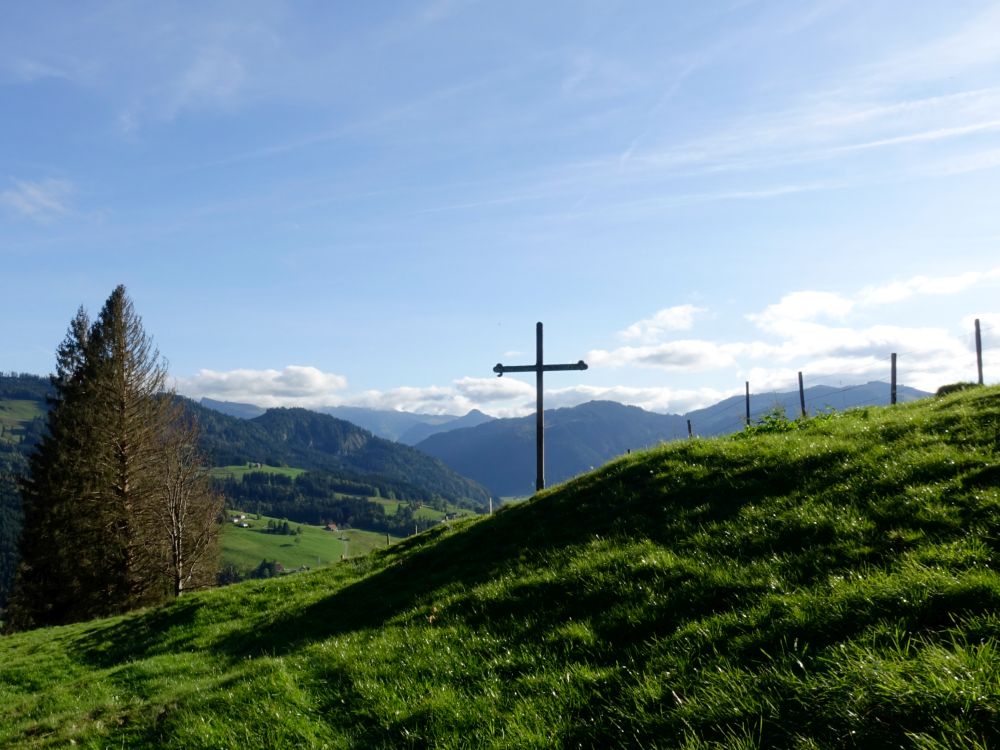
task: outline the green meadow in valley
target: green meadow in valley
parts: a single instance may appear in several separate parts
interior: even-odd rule
[[[166,606],[113,618],[0,638],[0,747],[316,748],[491,747],[831,748],[846,747],[987,748],[1000,743],[1000,388],[989,387],[889,408],[867,408],[792,424],[778,418],[737,437],[683,441],[622,459],[487,518],[455,521],[363,557],[320,570],[187,595]]]
[[[290,534],[268,533],[268,520],[279,525],[283,520],[235,511],[226,511],[227,518],[245,516],[246,528],[229,520],[224,526],[221,541],[222,564],[233,566],[243,574],[249,573],[263,560],[279,562],[287,571],[304,567],[320,567],[347,557],[356,557],[386,546],[386,534],[357,529],[329,530],[319,527],[289,522]],[[390,544],[399,540],[395,537],[390,537]]]

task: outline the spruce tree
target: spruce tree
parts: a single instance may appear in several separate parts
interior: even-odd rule
[[[89,554],[81,556],[83,510],[88,493],[84,468],[90,464],[86,454],[90,446],[85,421],[81,413],[90,379],[85,364],[90,325],[86,312],[80,307],[57,351],[56,373],[51,378],[55,393],[50,399],[47,430],[36,449],[28,458],[28,472],[21,484],[22,505],[24,517],[20,545],[20,563],[15,577],[8,613],[8,627],[19,629],[79,619],[86,606],[78,596],[88,586],[83,580],[96,563]]]
[[[166,386],[166,369],[122,285],[116,288],[91,326],[81,308],[57,353],[56,394],[49,417],[48,433],[30,460],[28,477],[23,484],[25,519],[21,543],[22,555],[10,606],[10,626],[17,629],[73,621],[122,612],[135,607],[154,604],[212,580],[218,566],[217,539],[221,501],[213,493],[196,448],[196,426],[185,422],[183,410]]]

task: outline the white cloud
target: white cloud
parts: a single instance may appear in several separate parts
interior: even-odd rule
[[[19,180],[13,179],[14,187],[0,192],[0,203],[7,206],[23,216],[41,222],[46,222],[70,212],[69,199],[76,190],[70,181],[63,179],[47,178],[39,181]]]
[[[854,305],[852,301],[834,293],[817,291],[799,291],[784,295],[778,303],[770,305],[761,313],[746,316],[765,331],[786,335],[796,330],[805,321],[810,321],[822,317],[842,319],[851,311]]]
[[[325,373],[314,367],[289,365],[282,370],[259,370],[241,369],[223,372],[206,369],[201,370],[192,378],[178,380],[176,387],[179,392],[194,398],[207,397],[219,400],[252,403],[266,408],[284,406],[316,407],[328,405],[338,402],[341,391],[347,387],[346,377],[332,373]]]
[[[573,406],[595,400],[610,400],[660,413],[671,413],[678,414],[710,405],[734,394],[736,391],[728,391],[711,388],[700,388],[692,389],[664,387],[596,386],[579,385],[569,387],[546,390],[545,402],[546,408],[556,408]]]
[[[679,373],[692,373],[731,368],[741,379],[751,379],[757,388],[794,388],[800,369],[812,378],[861,380],[888,379],[890,355],[895,352],[906,366],[910,385],[930,390],[951,379],[968,378],[969,336],[941,327],[894,325],[851,326],[852,315],[871,305],[887,305],[921,295],[953,295],[1000,277],[1000,268],[936,277],[920,275],[884,284],[867,286],[852,295],[812,290],[790,292],[758,313],[745,315],[764,334],[758,339],[724,342],[700,340],[676,340],[588,352],[588,361],[595,367],[644,367]],[[669,322],[685,321],[672,307],[651,318],[634,323],[622,332],[628,337],[650,340],[667,332]],[[971,316],[961,327],[971,331]]]
[[[534,397],[535,387],[523,381],[509,377],[483,378],[466,377],[455,381],[455,388],[458,393],[474,402],[485,403]]]
[[[463,414],[473,408],[469,400],[457,394],[453,388],[440,386],[414,387],[405,386],[385,391],[368,390],[356,395],[351,395],[339,400],[342,404],[382,410],[402,411],[435,414]]]
[[[695,314],[705,312],[705,308],[698,307],[690,304],[686,304],[662,309],[657,312],[651,317],[632,324],[619,334],[623,339],[655,340],[660,338],[666,331],[688,330],[692,328]]]

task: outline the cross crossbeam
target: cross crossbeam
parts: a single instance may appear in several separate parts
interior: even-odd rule
[[[500,377],[506,372],[536,372],[536,402],[537,406],[536,421],[536,491],[544,489],[545,484],[544,475],[544,427],[543,404],[543,373],[547,371],[559,371],[582,370],[588,369],[587,364],[582,360],[572,364],[543,364],[543,324],[539,321],[536,325],[536,363],[532,365],[524,365],[508,366],[498,363],[492,370]]]

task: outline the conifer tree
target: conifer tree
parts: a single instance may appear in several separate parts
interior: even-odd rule
[[[23,485],[25,520],[21,543],[22,555],[9,610],[11,627],[16,629],[88,619],[158,602],[211,580],[218,565],[216,540],[221,502],[212,492],[195,447],[197,428],[184,422],[183,410],[166,387],[166,367],[146,334],[123,285],[116,288],[91,326],[81,308],[57,353],[56,394],[49,417],[49,432],[29,461],[29,474]]]
[[[80,413],[89,379],[85,366],[90,324],[86,312],[80,307],[57,351],[56,373],[51,378],[55,393],[51,398],[47,431],[36,450],[28,459],[28,475],[22,480],[21,493],[24,518],[20,544],[21,560],[15,577],[8,613],[8,626],[17,629],[78,619],[84,604],[76,595],[88,586],[82,581],[92,561],[77,553],[82,534],[78,521],[88,493],[83,468],[88,465],[86,424]]]

